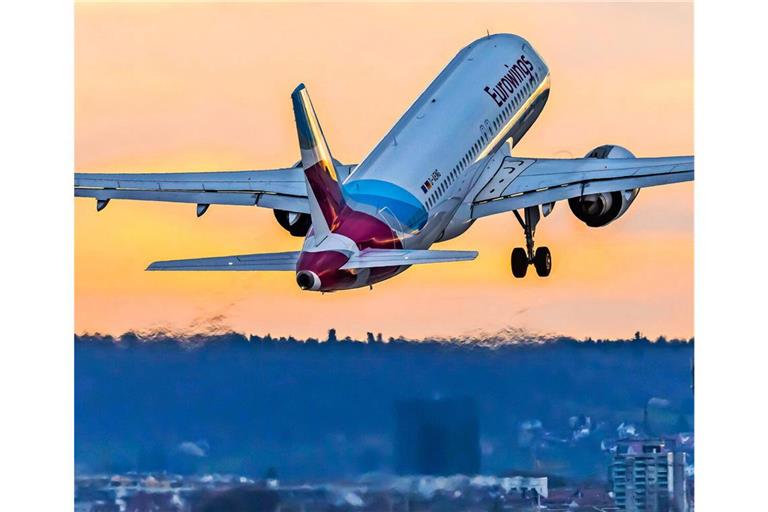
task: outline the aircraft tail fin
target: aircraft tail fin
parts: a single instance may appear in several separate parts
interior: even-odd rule
[[[310,205],[310,211],[314,233],[322,239],[335,229],[340,221],[341,212],[346,205],[342,192],[341,185],[331,154],[309,96],[304,84],[300,84],[291,95],[301,153],[301,157]]]

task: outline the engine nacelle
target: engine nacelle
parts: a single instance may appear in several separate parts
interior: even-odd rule
[[[311,218],[309,214],[292,212],[276,209],[274,209],[273,212],[280,226],[287,230],[292,236],[299,237],[305,237],[311,226]]]
[[[577,218],[590,227],[602,227],[621,217],[628,209],[639,193],[639,189],[631,189],[626,191],[589,194],[584,196],[571,198],[567,201],[571,210]],[[584,158],[613,159],[611,158],[636,158],[633,154],[624,147],[613,145],[605,145],[593,149]]]

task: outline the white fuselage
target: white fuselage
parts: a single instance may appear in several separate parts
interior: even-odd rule
[[[538,117],[548,97],[550,80],[548,67],[527,41],[516,35],[500,34],[480,39],[461,50],[384,137],[344,181],[345,187],[359,180],[381,180],[397,185],[419,199],[427,212],[427,222],[420,230],[402,237],[404,248],[428,248],[432,243],[458,236],[473,223],[469,214],[470,193],[487,163],[505,142],[514,146]]]

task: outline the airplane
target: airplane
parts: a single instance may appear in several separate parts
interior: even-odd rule
[[[429,249],[433,244],[459,237],[480,217],[512,212],[522,228],[526,246],[514,248],[509,259],[514,277],[524,278],[530,265],[541,278],[550,275],[553,260],[547,246],[535,247],[534,232],[541,218],[549,215],[557,201],[567,201],[571,212],[589,227],[604,227],[624,215],[642,188],[693,180],[694,156],[638,158],[621,145],[602,145],[588,152],[584,158],[549,159],[514,156],[511,152],[539,117],[550,93],[550,70],[542,58],[524,38],[511,34],[492,34],[477,40],[460,50],[382,139],[357,165],[342,164],[333,157],[306,88],[302,83],[291,94],[301,158],[293,167],[266,170],[160,173],[75,173],[75,196],[95,198],[98,212],[114,199],[195,203],[198,218],[212,205],[241,205],[271,208],[278,223],[293,236],[305,238],[299,251],[160,261],[149,264],[149,271],[291,271],[302,290],[326,292],[366,287],[393,277],[414,265],[473,260],[478,252]]]

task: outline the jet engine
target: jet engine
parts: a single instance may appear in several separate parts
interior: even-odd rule
[[[639,189],[630,189],[630,190],[592,194],[571,198],[568,201],[570,209],[576,217],[590,227],[603,227],[622,216],[638,195]],[[636,158],[633,154],[624,147],[613,145],[606,145],[595,148],[584,157],[601,159],[612,158]]]
[[[279,224],[293,236],[298,237],[305,237],[311,226],[311,218],[309,214],[292,212],[276,209],[274,209],[273,212]]]

